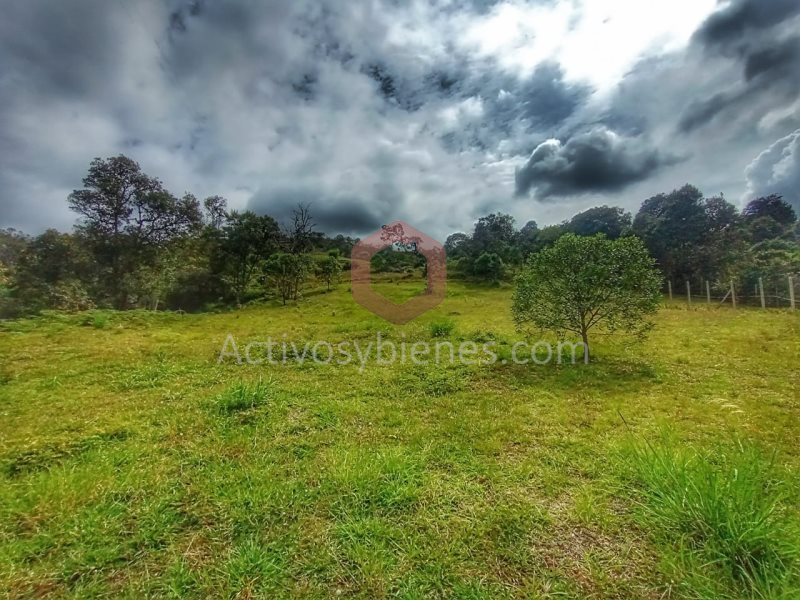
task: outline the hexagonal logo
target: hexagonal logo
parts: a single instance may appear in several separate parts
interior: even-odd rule
[[[446,293],[446,254],[442,244],[404,222],[397,221],[383,227],[379,230],[360,241],[353,248],[351,256],[351,287],[354,300],[363,307],[386,320],[396,324],[403,324],[430,310],[442,302]],[[426,288],[424,292],[402,303],[396,303],[375,291],[372,287],[371,259],[378,252],[390,246],[399,251],[416,252],[422,254],[427,260],[427,277]]]

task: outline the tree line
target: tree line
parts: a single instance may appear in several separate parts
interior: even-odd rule
[[[602,206],[589,209],[560,224],[540,228],[533,220],[516,230],[513,216],[496,212],[478,220],[472,233],[453,233],[446,242],[449,270],[468,278],[496,283],[513,277],[527,257],[553,245],[564,235],[591,236],[602,234],[612,240],[632,236],[640,238],[666,280],[676,282],[717,282],[721,285],[734,281],[751,290],[761,276],[765,283],[783,290],[786,285],[786,276],[800,271],[800,224],[792,207],[777,195],[754,199],[741,211],[722,196],[706,197],[694,186],[686,185],[671,192],[658,194],[644,201],[635,216],[619,207]]]
[[[273,297],[284,303],[297,299],[311,282],[328,291],[338,283],[356,239],[341,235],[331,237],[316,230],[309,205],[298,205],[288,223],[279,224],[274,217],[229,209],[225,199],[214,195],[201,201],[191,194],[176,198],[158,179],[145,174],[136,162],[124,156],[92,160],[81,189],[69,194],[68,203],[80,218],[72,233],[49,230],[34,238],[13,230],[0,230],[0,317],[11,317],[47,309],[80,310],[96,307],[201,310],[215,306],[236,306],[254,298]],[[518,275],[527,258],[555,245],[566,233],[585,237],[603,234],[609,240],[638,236],[666,280],[735,282],[751,287],[759,278],[783,290],[786,275],[800,272],[800,229],[794,209],[777,195],[753,200],[741,212],[722,196],[705,197],[695,186],[687,186],[646,199],[635,216],[619,207],[600,206],[585,211],[560,224],[540,228],[533,220],[518,229],[512,216],[498,212],[478,219],[471,233],[454,233],[446,239],[449,276],[496,284]],[[425,260],[419,255],[384,250],[372,258],[374,271],[425,274]]]
[[[69,207],[79,215],[78,223],[70,234],[51,229],[34,238],[13,230],[0,231],[0,317],[27,314],[45,309],[80,310],[96,307],[199,310],[214,305],[239,305],[253,294],[271,294],[285,302],[298,297],[305,281],[314,276],[329,289],[337,283],[355,240],[341,235],[330,239],[316,230],[308,205],[300,205],[293,211],[291,222],[282,226],[271,216],[229,209],[224,198],[212,195],[201,202],[190,193],[178,198],[165,189],[161,181],[145,174],[136,162],[124,156],[93,160],[81,188],[68,196]]]

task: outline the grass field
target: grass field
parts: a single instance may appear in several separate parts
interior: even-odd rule
[[[674,306],[661,310],[647,342],[597,336],[593,364],[525,366],[498,363],[469,366],[355,365],[298,364],[250,366],[216,360],[227,334],[242,340],[284,336],[290,341],[368,339],[380,332],[389,339],[426,340],[433,336],[496,342],[502,356],[517,338],[510,320],[509,289],[470,288],[454,282],[443,305],[406,326],[394,327],[354,305],[344,285],[330,294],[310,295],[296,306],[254,305],[235,312],[198,315],[142,312],[57,315],[0,324],[0,594],[15,597],[120,597],[601,598],[800,598],[798,569],[800,480],[799,315],[784,311]],[[414,283],[386,284],[388,294],[403,298]]]

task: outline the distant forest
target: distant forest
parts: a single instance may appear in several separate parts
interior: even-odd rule
[[[9,318],[50,310],[76,311],[99,307],[121,309],[140,308],[196,311],[239,304],[264,297],[292,301],[312,286],[331,290],[348,267],[350,252],[357,239],[342,235],[330,236],[315,229],[311,205],[298,205],[289,223],[279,224],[272,216],[230,210],[225,199],[216,195],[200,201],[190,193],[178,198],[130,158],[119,156],[92,161],[82,189],[74,191],[67,200],[80,219],[71,234],[50,230],[34,237],[12,229],[0,230],[0,317]],[[602,234],[613,239],[630,235],[640,236],[668,282],[701,286],[706,280],[723,287],[732,281],[749,290],[761,279],[767,288],[785,289],[787,275],[800,274],[800,227],[794,209],[778,195],[753,199],[741,212],[722,196],[707,197],[691,184],[681,188],[646,199],[635,216],[621,208],[605,206],[591,208],[558,225],[540,227],[532,220],[518,228],[512,215],[496,213],[478,219],[471,233],[452,233],[445,242],[449,276],[497,285],[512,280],[527,257],[552,244],[566,232],[584,236]],[[373,270],[409,274],[425,268],[423,256],[384,250],[373,258]]]

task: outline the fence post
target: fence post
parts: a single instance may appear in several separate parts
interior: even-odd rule
[[[763,279],[759,276],[758,282],[758,286],[759,288],[761,305],[762,309],[766,308],[765,296],[763,283]]]
[[[736,309],[736,297],[735,286],[733,281],[731,281],[731,292],[733,308]]]
[[[710,284],[708,280],[705,281],[707,300],[707,302],[710,306],[711,302],[711,299]]]
[[[671,300],[673,299],[673,295],[672,286],[671,280],[668,280],[668,287],[669,299]]]
[[[691,306],[692,302],[691,293],[691,288],[690,283],[687,279],[686,284],[688,305]]]
[[[795,310],[795,301],[794,282],[792,276],[788,277],[789,288],[790,310]]]

